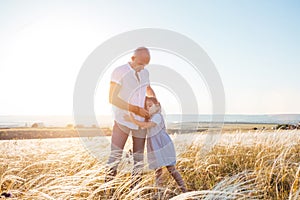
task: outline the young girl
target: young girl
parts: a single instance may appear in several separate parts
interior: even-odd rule
[[[171,139],[166,131],[166,129],[163,117],[161,113],[161,108],[159,103],[156,98],[152,97],[147,97],[146,99],[145,106],[149,113],[151,118],[148,122],[140,121],[136,120],[132,114],[129,116],[125,116],[125,119],[129,120],[136,124],[142,128],[148,128],[147,141],[147,154],[149,166],[150,169],[155,169],[155,173],[156,183],[157,187],[162,185],[162,167],[166,166],[167,169],[179,186],[183,193],[187,191],[184,182],[179,172],[175,169],[176,159],[176,154],[175,149],[173,143]]]

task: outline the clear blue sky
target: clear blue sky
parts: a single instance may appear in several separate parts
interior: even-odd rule
[[[300,5],[299,1],[188,1],[146,1],[136,0],[134,1],[0,1],[0,89],[1,93],[0,102],[0,115],[63,114],[72,114],[72,95],[77,74],[86,57],[102,42],[111,37],[123,32],[139,28],[162,28],[171,30],[184,34],[202,46],[215,64],[223,81],[226,97],[226,112],[230,114],[257,114],[300,113],[300,55]]]

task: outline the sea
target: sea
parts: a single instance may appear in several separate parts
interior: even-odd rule
[[[188,115],[174,114],[164,115],[166,121],[168,124],[177,123],[195,122],[202,123],[210,123],[213,119],[217,119],[226,123],[250,123],[279,124],[298,124],[300,121],[300,114],[281,114],[259,115],[250,115],[228,114],[224,115],[223,117],[219,115],[218,116],[208,115]],[[39,115],[31,116],[26,116],[24,115],[20,116],[16,116],[0,115],[0,128],[26,127],[31,127],[35,123],[41,124],[46,127],[65,127],[68,125],[75,125],[74,118],[72,115],[46,116],[37,116]],[[112,126],[113,122],[112,116],[108,115],[106,116],[96,116],[96,123],[91,123],[90,120],[83,121],[80,125],[87,126],[91,126],[108,127]],[[218,122],[214,120],[213,122]],[[78,125],[78,123],[75,124]]]

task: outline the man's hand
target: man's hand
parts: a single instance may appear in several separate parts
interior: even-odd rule
[[[150,116],[148,111],[147,110],[143,108],[139,108],[139,113],[137,114],[145,118],[149,118],[149,116]]]
[[[141,107],[136,106],[129,104],[129,111],[135,113],[135,114],[145,118],[149,118],[149,114],[148,111]]]

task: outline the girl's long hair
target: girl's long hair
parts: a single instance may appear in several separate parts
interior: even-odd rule
[[[159,106],[161,110],[161,106],[159,101],[154,97],[150,97],[146,96],[144,107],[146,109],[147,109],[146,106],[146,102],[148,101],[152,101],[155,105],[159,105]],[[151,118],[145,118],[145,120],[147,123],[150,119]]]

